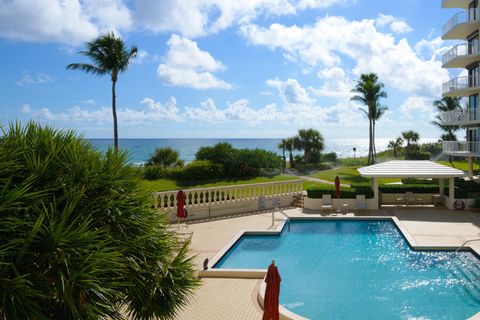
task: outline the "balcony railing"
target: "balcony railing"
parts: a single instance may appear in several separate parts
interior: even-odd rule
[[[445,64],[456,58],[461,57],[472,55],[476,55],[480,53],[480,43],[479,41],[475,41],[471,43],[466,43],[460,44],[455,46],[443,55],[442,60],[443,64]]]
[[[200,188],[184,190],[185,199],[184,204],[185,208],[190,208],[215,205],[216,204],[237,203],[241,203],[247,200],[257,199],[262,196],[271,197],[285,195],[294,195],[303,193],[303,180],[290,180],[286,181],[252,184],[238,185],[218,187]],[[177,200],[176,198],[178,191],[157,192],[153,193],[154,206],[157,208],[177,208]]]
[[[445,94],[460,90],[471,89],[479,87],[480,83],[480,78],[477,74],[477,76],[466,76],[454,78],[447,82],[442,85],[442,93]]]
[[[480,142],[458,141],[444,141],[443,144],[443,152],[447,154],[462,156],[480,155]]]
[[[461,109],[463,110],[458,110],[443,112],[441,115],[442,124],[447,125],[463,125],[474,122],[480,122],[480,110],[474,109],[473,110],[467,109]]]
[[[443,35],[447,34],[448,32],[457,26],[464,23],[475,21],[479,21],[480,17],[480,10],[478,9],[470,9],[463,11],[459,12],[452,17],[448,22],[444,24],[443,29]]]

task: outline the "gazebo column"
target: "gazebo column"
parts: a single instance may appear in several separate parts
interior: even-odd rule
[[[379,194],[378,179],[375,177],[373,177],[371,183],[372,181],[372,189],[374,193],[374,206],[376,207],[372,208],[376,210],[379,209]]]
[[[453,209],[455,198],[454,193],[455,195],[454,183],[454,179],[455,178],[451,177],[449,179],[449,209]]]

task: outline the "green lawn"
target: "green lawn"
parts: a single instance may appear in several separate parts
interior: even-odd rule
[[[450,166],[457,169],[465,171],[468,171],[468,161],[464,160],[462,161],[454,161],[451,163],[448,161],[436,161],[439,163],[448,166]],[[474,162],[474,167],[473,165],[474,170],[475,170],[479,169],[478,162]]]
[[[298,179],[298,177],[287,175],[276,175],[278,176],[266,177],[260,177],[245,179],[230,179],[214,181],[203,182],[199,181],[193,182],[187,182],[163,179],[155,180],[141,180],[140,184],[143,189],[147,192],[151,193],[157,191],[167,191],[181,189],[199,188],[210,187],[214,187],[232,185],[249,184],[256,183],[275,182],[280,181],[293,180]]]
[[[350,184],[355,183],[369,183],[371,178],[366,178],[361,176],[357,170],[360,166],[349,166],[347,167],[339,167],[332,169],[327,170],[319,171],[309,176],[311,176],[320,179],[331,181],[333,182],[338,174],[341,182],[342,183]],[[384,179],[379,179],[379,184],[383,184],[387,183],[398,182],[401,180],[399,179],[393,178],[386,178]]]

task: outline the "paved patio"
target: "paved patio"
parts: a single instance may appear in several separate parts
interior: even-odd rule
[[[423,208],[419,207],[407,208],[391,208],[363,212],[358,216],[396,216],[402,225],[420,246],[445,246],[456,247],[461,245],[466,240],[480,237],[480,214],[468,211],[451,211],[440,208]],[[256,302],[256,298],[261,280],[243,279],[220,279],[204,278],[202,286],[197,290],[188,306],[177,318],[182,320],[221,319],[261,319],[262,311]],[[243,230],[269,230],[276,227],[285,218],[280,214],[276,212],[273,227],[271,211],[257,214],[243,215],[213,220],[198,221],[189,225],[190,229],[194,232],[192,240],[191,249],[196,256],[195,263],[200,271],[205,257],[210,259],[234,237],[239,232]],[[304,212],[301,208],[283,210],[291,217],[316,217],[321,215],[314,212]],[[480,253],[480,242],[469,244],[473,249]],[[337,216],[354,217],[353,212],[346,215],[340,214]]]

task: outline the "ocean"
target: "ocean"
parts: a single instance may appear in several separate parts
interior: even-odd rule
[[[220,142],[227,142],[236,148],[263,149],[271,151],[281,155],[282,151],[277,146],[281,139],[223,139],[220,138],[216,139],[119,139],[119,147],[128,152],[130,163],[141,164],[147,161],[156,148],[169,146],[178,151],[181,159],[188,163],[194,160],[196,151],[203,146],[212,146]],[[336,152],[338,157],[343,158],[354,156],[353,148],[356,148],[355,156],[366,156],[368,153],[368,139],[330,139],[325,141],[325,153],[332,152]],[[95,148],[103,152],[113,145],[113,139],[89,139]],[[376,146],[377,152],[385,150],[390,139],[376,139]],[[435,141],[434,139],[426,139],[421,142],[430,142]]]

